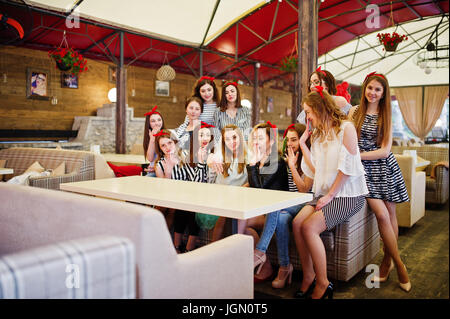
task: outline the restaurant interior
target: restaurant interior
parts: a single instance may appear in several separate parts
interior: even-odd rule
[[[167,129],[175,131],[186,119],[185,104],[200,77],[210,77],[219,90],[230,81],[239,87],[241,104],[250,114],[251,127],[261,123],[271,123],[277,130],[279,150],[285,142],[283,134],[303,110],[302,100],[308,93],[311,72],[320,68],[333,74],[341,94],[351,106],[361,105],[363,80],[371,72],[383,73],[389,80],[392,110],[392,152],[398,162],[410,200],[395,206],[398,225],[398,247],[413,287],[408,293],[399,288],[395,270],[385,282],[374,283],[370,281],[383,259],[383,245],[376,219],[368,204],[346,221],[320,234],[326,252],[327,276],[334,284],[334,299],[449,299],[449,2],[441,0],[386,1],[288,0],[119,1],[115,0],[0,0],[0,242],[0,299],[253,299],[257,300],[294,299],[302,279],[302,267],[293,234],[289,242],[289,254],[293,267],[292,282],[280,290],[273,287],[278,265],[276,240],[272,240],[267,251],[266,278],[254,275],[254,237],[238,232],[238,222],[312,200],[313,194],[180,181],[145,176],[149,163],[143,147],[147,115],[156,105]],[[196,249],[179,254],[174,248],[174,230],[166,213],[172,209],[225,218],[224,236],[216,241],[212,228],[201,228]],[[383,36],[401,35],[395,43],[383,41]]]

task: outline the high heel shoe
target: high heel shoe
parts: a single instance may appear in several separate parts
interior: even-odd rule
[[[399,282],[399,284],[400,288],[406,292],[409,292],[411,289],[411,283],[409,279],[407,283],[403,283]],[[405,269],[406,272],[406,267],[403,263],[403,265]]]
[[[292,280],[293,269],[293,265],[291,264],[290,263],[287,270],[280,268],[278,272],[278,275],[275,280],[272,281],[272,287],[278,289],[284,288],[286,281],[287,280],[288,280],[288,284],[291,284]]]
[[[266,254],[264,254],[261,256],[257,255],[255,251],[254,256],[254,268],[258,267],[256,274],[259,274],[263,266],[267,259]]]
[[[308,288],[306,292],[304,292],[301,290],[296,291],[294,295],[294,298],[301,299],[308,299],[309,297],[312,293],[315,287],[316,281],[316,279],[314,279],[310,286]]]
[[[320,299],[324,299],[328,297],[328,299],[333,299],[333,297],[334,287],[332,282],[329,282],[329,284],[326,289],[324,293]],[[310,294],[310,297],[309,295],[308,299],[312,299]]]
[[[389,277],[389,276],[391,272],[394,268],[394,264],[392,260],[387,273],[384,277],[380,277],[375,275],[373,278],[372,282],[376,283],[377,282],[386,282]]]

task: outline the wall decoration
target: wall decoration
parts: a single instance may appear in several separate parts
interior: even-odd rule
[[[156,80],[155,83],[155,95],[158,96],[169,96],[170,88],[170,83],[166,81],[160,81]]]
[[[49,100],[48,89],[49,71],[47,70],[36,68],[27,68],[27,86],[26,84],[27,90],[27,98],[32,99]]]
[[[61,87],[64,88],[69,88],[78,89],[78,76],[67,73],[61,73]]]
[[[109,82],[114,83],[116,83],[117,67],[109,66],[108,69],[108,78]]]
[[[268,113],[273,112],[274,108],[273,99],[273,97],[267,97],[267,111]]]
[[[290,107],[286,107],[285,111],[285,115],[288,117],[292,117],[291,116],[292,109]]]

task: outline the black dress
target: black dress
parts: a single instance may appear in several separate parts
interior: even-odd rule
[[[365,170],[366,183],[370,193],[365,197],[370,198],[380,199],[384,201],[399,203],[410,201],[402,174],[398,164],[392,152],[390,152],[388,157],[374,160],[361,160]],[[367,152],[375,150],[379,148],[376,143],[378,133],[377,128],[378,115],[366,114],[361,130],[361,134],[358,144],[360,152]]]

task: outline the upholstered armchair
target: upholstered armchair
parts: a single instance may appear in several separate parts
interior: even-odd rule
[[[426,179],[425,172],[421,171],[417,173],[415,163],[413,156],[396,154],[395,156],[400,167],[406,186],[410,201],[399,204],[396,205],[396,210],[398,225],[402,227],[411,227],[425,215],[425,184]]]
[[[404,150],[417,150],[417,155],[431,162],[426,169],[426,185],[425,202],[429,204],[442,204],[446,203],[449,197],[449,171],[448,167],[449,159],[449,149],[447,148],[428,145],[418,147],[412,146],[393,146],[391,151],[395,154],[402,154]]]

